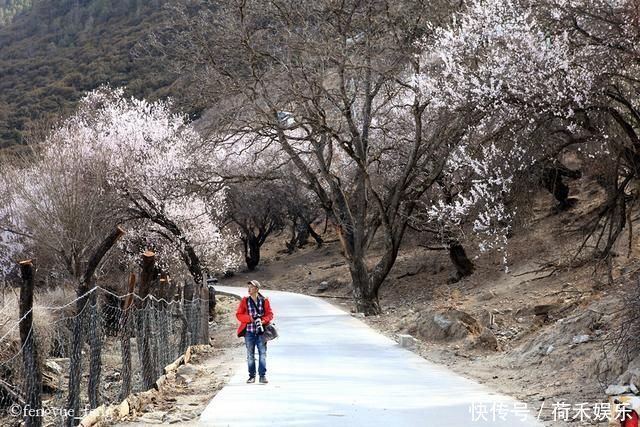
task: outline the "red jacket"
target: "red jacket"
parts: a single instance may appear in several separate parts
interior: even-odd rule
[[[238,307],[236,314],[237,319],[240,321],[240,325],[237,331],[237,336],[240,337],[244,335],[243,333],[247,326],[247,324],[253,322],[253,320],[248,312],[248,301],[249,296],[242,297],[242,299]],[[264,326],[270,323],[273,319],[273,313],[268,299],[264,297],[264,314],[261,319]]]

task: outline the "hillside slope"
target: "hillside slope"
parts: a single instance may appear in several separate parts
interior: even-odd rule
[[[131,0],[113,3],[102,0],[41,0],[14,17],[11,24],[0,27],[0,148],[22,142],[36,121],[56,117],[71,111],[83,93],[106,83],[116,86],[126,86],[131,95],[153,99],[168,95],[168,88],[175,79],[159,61],[150,57],[136,57],[132,49],[163,22],[163,1]]]

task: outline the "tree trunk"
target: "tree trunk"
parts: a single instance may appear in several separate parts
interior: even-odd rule
[[[88,388],[89,401],[91,409],[95,409],[100,405],[99,398],[100,379],[102,363],[101,357],[102,343],[102,330],[99,317],[97,298],[97,293],[93,292],[89,298],[90,310],[90,333],[89,337],[90,347],[90,370]]]
[[[245,259],[247,267],[249,271],[254,271],[259,263],[260,259],[260,247],[258,239],[255,236],[251,235],[247,236],[243,239],[244,245]]]
[[[184,237],[184,234],[178,225],[169,219],[163,216],[159,217],[148,216],[148,218],[169,231],[175,238],[177,243],[183,248],[180,252],[183,261],[187,267],[195,283],[201,283],[203,278],[203,274],[200,260],[193,247],[187,238]],[[214,300],[211,304],[215,306],[215,294],[213,294]]]
[[[350,263],[350,270],[352,281],[352,290],[357,312],[362,313],[366,316],[373,315],[377,315],[381,314],[381,310],[379,302],[377,289],[373,287],[370,278],[370,274],[367,270],[366,265],[362,259],[357,259]]]
[[[34,278],[33,266],[31,260],[27,260],[20,262],[21,275],[23,280],[20,295],[20,320],[19,331],[23,350],[22,354],[26,377],[26,384],[25,388],[26,398],[25,402],[28,407],[34,409],[41,409],[42,376],[37,361],[38,355],[37,346],[34,338],[33,329],[33,300]],[[38,427],[42,425],[42,416],[26,416],[24,419],[26,427]]]
[[[85,308],[88,298],[86,294],[88,289],[83,282],[77,289],[78,299],[76,305],[76,318],[74,322],[73,335],[73,339],[70,358],[69,383],[69,391],[67,407],[70,413],[75,414],[79,412],[80,406],[80,384],[82,376],[82,349],[84,342],[84,320]],[[66,418],[66,426],[71,427],[76,425],[78,421],[72,415]]]
[[[297,233],[296,235],[297,223],[297,218],[296,218],[292,221],[291,228],[291,236],[290,240],[286,243],[287,251],[290,254],[294,252],[296,248],[296,240]]]
[[[197,345],[199,324],[198,319],[199,305],[197,302],[197,294],[194,285],[191,281],[186,281],[184,288],[184,307],[185,315],[188,325],[188,345]]]
[[[313,229],[311,225],[312,224],[309,224],[307,225],[309,234],[313,237],[316,242],[316,244],[318,248],[322,246],[324,242],[323,241],[323,240]]]
[[[142,256],[143,260],[142,269],[140,277],[140,294],[142,306],[142,327],[141,336],[137,336],[138,345],[141,345],[142,351],[142,360],[140,360],[143,372],[143,383],[145,390],[152,388],[155,382],[155,373],[156,369],[153,361],[153,357],[150,339],[151,339],[151,313],[148,312],[150,306],[148,297],[154,271],[155,261],[155,253],[150,251],[145,251]]]
[[[177,315],[180,321],[182,327],[181,328],[179,345],[178,346],[180,354],[184,353],[189,345],[191,339],[190,334],[189,324],[187,318],[185,314],[184,303],[182,307],[178,307],[178,311]]]
[[[459,242],[455,240],[449,243],[449,255],[451,260],[453,264],[456,269],[454,280],[451,282],[455,283],[464,277],[470,276],[474,272],[475,267],[471,260],[467,256],[463,246]]]
[[[298,248],[302,248],[308,243],[309,233],[309,226],[304,219],[298,226],[297,230],[296,245]]]
[[[76,317],[74,327],[72,349],[70,358],[69,377],[69,392],[67,404],[67,409],[70,414],[78,414],[80,409],[80,384],[82,376],[82,356],[81,352],[84,341],[84,321],[83,319],[88,298],[89,285],[93,279],[95,271],[102,260],[109,250],[124,233],[123,229],[117,226],[114,231],[104,239],[91,256],[88,261],[86,269],[79,282],[77,290]],[[65,426],[70,427],[74,426],[80,421],[72,416],[68,416],[65,421]]]
[[[159,284],[159,295],[161,299],[159,302],[159,310],[158,323],[159,327],[158,340],[158,347],[160,350],[158,368],[162,376],[164,367],[172,361],[172,354],[168,354],[171,347],[169,338],[170,328],[173,319],[171,314],[169,302],[172,300],[172,291],[173,287],[166,275],[162,275]]]
[[[163,348],[160,345],[159,339],[161,329],[159,307],[160,303],[154,299],[150,301],[151,310],[149,313],[149,317],[150,325],[149,330],[152,331],[150,339],[151,345],[151,358],[154,369],[154,373],[153,377],[154,381],[161,376],[162,369],[160,352]]]
[[[176,314],[181,324],[180,339],[178,346],[178,354],[183,354],[186,350],[190,343],[190,329],[187,314],[186,316],[187,305],[186,296],[187,292],[186,287],[186,283],[183,283],[179,290],[179,294],[178,298],[179,304],[176,304]]]
[[[542,184],[554,197],[558,202],[558,209],[565,210],[573,206],[574,200],[569,198],[569,187],[564,183],[562,178],[565,177],[576,179],[581,177],[581,170],[572,170],[560,163],[554,164],[543,168]]]
[[[169,353],[171,347],[169,339],[169,331],[171,315],[168,305],[164,302],[159,302],[158,323],[159,328],[158,335],[158,347],[159,351],[158,358],[159,362],[157,367],[160,377],[163,373],[164,367],[171,362],[171,358],[172,354]]]
[[[130,314],[132,309],[133,295],[135,288],[136,276],[132,271],[129,276],[128,289],[128,294],[125,300],[122,317],[120,323],[121,342],[122,362],[122,385],[119,400],[122,401],[131,393],[131,377],[132,373],[131,358],[131,329]]]
[[[200,331],[199,338],[200,344],[210,344],[209,325],[209,293],[208,288],[206,284],[203,280],[199,287],[200,297]]]

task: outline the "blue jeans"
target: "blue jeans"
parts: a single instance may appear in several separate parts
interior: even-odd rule
[[[257,345],[259,358],[258,369],[258,373],[261,377],[266,375],[266,357],[267,345],[263,335],[258,335],[252,332],[246,332],[245,337],[245,343],[247,350],[247,359],[249,375],[251,377],[256,377],[255,348]]]

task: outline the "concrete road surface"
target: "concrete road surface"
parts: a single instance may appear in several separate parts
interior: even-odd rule
[[[369,427],[431,426],[436,427],[505,426],[540,426],[535,409],[513,399],[493,392],[481,385],[425,360],[371,329],[367,325],[328,303],[317,298],[291,293],[263,290],[262,294],[270,298],[280,336],[268,344],[267,359],[267,376],[270,384],[245,384],[248,375],[245,363],[208,405],[200,417],[200,424],[208,426],[330,426]],[[247,289],[216,286],[217,291],[241,295],[246,295]]]

